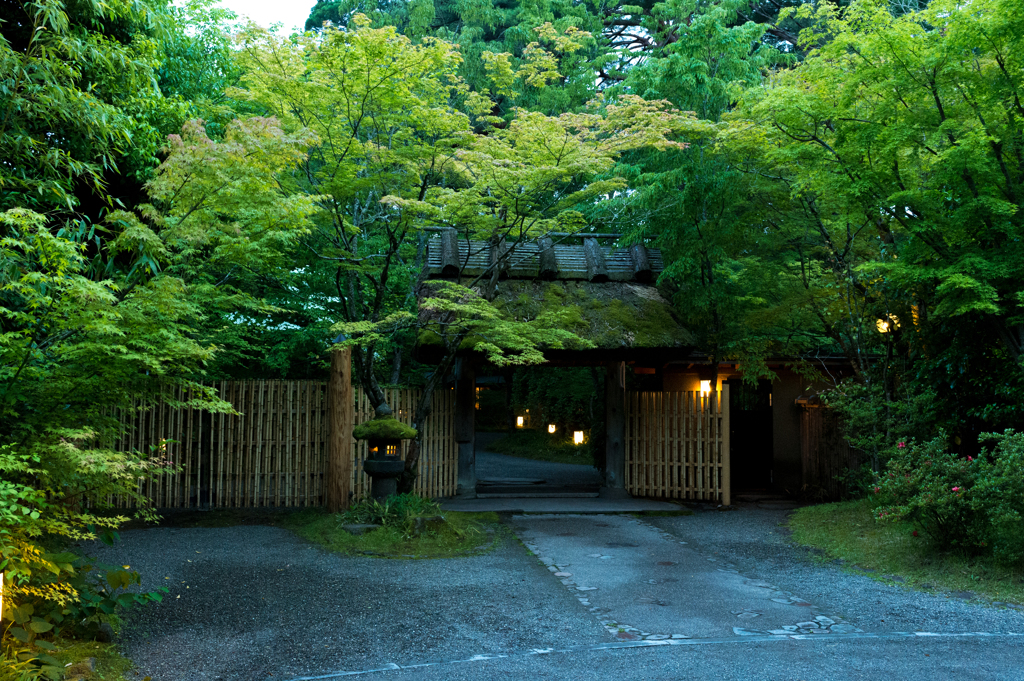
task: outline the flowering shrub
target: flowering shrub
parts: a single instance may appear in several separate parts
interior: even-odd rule
[[[903,520],[912,522],[941,548],[963,550],[970,553],[991,553],[1001,561],[1011,563],[1024,562],[1024,434],[1007,430],[1004,434],[989,434],[986,439],[994,444],[989,451],[977,458],[960,456],[947,450],[946,437],[940,436],[926,443],[904,442],[898,443],[886,468],[873,489],[880,504],[875,510],[877,521]]]

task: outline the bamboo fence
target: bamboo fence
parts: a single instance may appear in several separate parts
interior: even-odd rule
[[[706,395],[696,392],[626,392],[626,458],[625,469],[626,489],[635,496],[715,501],[728,505],[730,498],[728,386],[724,386],[723,393],[712,392]]]
[[[192,407],[175,407],[191,398],[180,390],[157,405],[123,417],[127,427],[123,436],[112,445],[117,450],[138,451],[168,460],[179,470],[141,483],[140,491],[151,499],[156,508],[302,507],[323,505],[324,476],[327,464],[328,423],[326,382],[314,381],[253,380],[216,382],[211,385],[222,399],[231,404],[237,414],[210,413]],[[458,447],[454,439],[454,390],[435,391],[432,412],[424,426],[415,492],[433,498],[455,495]],[[410,424],[421,391],[409,389],[385,389],[385,394],[398,419]],[[369,489],[369,479],[361,470],[366,451],[365,442],[351,441],[354,499],[362,498]],[[361,388],[353,391],[356,424],[373,416]]]

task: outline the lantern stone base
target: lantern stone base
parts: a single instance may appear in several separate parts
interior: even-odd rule
[[[371,478],[371,497],[377,500],[383,500],[397,493],[397,481],[404,471],[405,465],[404,461],[396,456],[388,456],[378,459],[366,459],[363,464],[364,470]]]

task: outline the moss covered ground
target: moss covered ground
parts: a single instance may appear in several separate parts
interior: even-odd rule
[[[139,677],[133,670],[134,666],[131,661],[120,654],[116,644],[91,641],[55,640],[58,651],[52,654],[63,665],[73,665],[65,668],[67,677],[77,677],[80,672],[82,677],[91,681],[127,681],[131,679],[142,681],[151,677]],[[86,663],[89,658],[95,658],[95,670],[90,671]]]
[[[822,550],[822,560],[842,559],[852,567],[867,571],[870,576],[881,581],[896,582],[918,589],[966,592],[997,601],[1024,605],[1024,566],[1003,566],[986,557],[972,557],[957,553],[942,553],[935,550],[923,536],[914,536],[914,528],[907,523],[880,523],[875,520],[870,499],[805,507],[795,512],[789,521],[794,540],[801,544]]]
[[[334,552],[350,555],[367,555],[394,558],[444,558],[477,554],[492,549],[500,535],[499,519],[496,513],[443,512],[445,522],[441,529],[416,535],[411,532],[411,527],[399,527],[385,526],[360,535],[352,535],[342,527],[343,521],[340,515],[313,510],[291,514],[282,525],[310,541],[317,543]]]

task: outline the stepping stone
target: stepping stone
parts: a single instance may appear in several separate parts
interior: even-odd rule
[[[556,572],[553,574],[557,577],[571,577],[573,573],[565,572]]]

